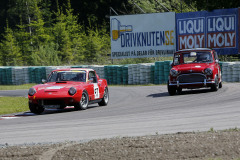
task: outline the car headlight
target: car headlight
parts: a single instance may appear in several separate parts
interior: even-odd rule
[[[178,75],[178,71],[173,69],[171,71],[170,69],[170,74],[171,76],[176,77]]]
[[[76,88],[72,87],[71,87],[68,92],[70,95],[74,95],[77,91]]]
[[[34,88],[30,88],[28,92],[29,97],[30,96],[32,96],[36,93],[36,89]]]
[[[204,71],[205,74],[208,75],[212,75],[212,69],[210,68],[206,68]]]

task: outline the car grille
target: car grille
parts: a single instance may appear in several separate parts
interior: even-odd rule
[[[47,105],[60,105],[64,104],[64,101],[63,101],[59,99],[54,99],[56,100],[39,100],[41,101],[40,104]]]
[[[206,79],[206,76],[203,74],[198,74],[194,73],[196,74],[192,73],[194,74],[183,74],[179,76],[178,75],[178,79],[179,83],[187,83],[200,82],[204,82],[204,79]]]

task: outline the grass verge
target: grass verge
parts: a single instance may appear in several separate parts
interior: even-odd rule
[[[24,89],[28,89],[37,84],[24,84],[22,85],[0,85],[0,90],[9,90]]]
[[[20,112],[24,112],[29,110],[28,105],[28,98],[22,97],[0,97],[0,115],[14,113]]]

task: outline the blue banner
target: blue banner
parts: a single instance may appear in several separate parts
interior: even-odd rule
[[[239,53],[239,39],[238,41],[239,33],[239,16],[238,9],[236,8],[234,9],[228,9],[214,10],[210,12],[204,11],[198,12],[180,13],[176,14],[176,41],[177,45],[176,46],[177,50],[192,48],[211,48],[217,51],[218,55],[230,55]]]

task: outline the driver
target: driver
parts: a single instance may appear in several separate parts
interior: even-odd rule
[[[194,62],[198,62],[209,61],[210,59],[210,55],[207,53],[203,53],[201,54],[197,54],[197,57],[195,61],[194,59]]]

